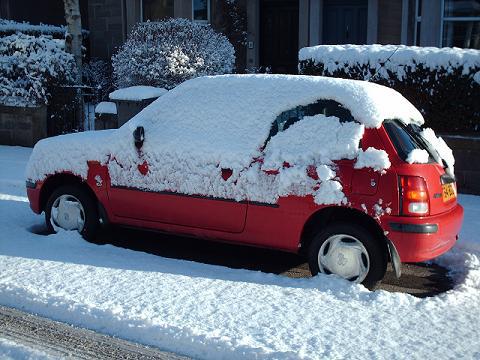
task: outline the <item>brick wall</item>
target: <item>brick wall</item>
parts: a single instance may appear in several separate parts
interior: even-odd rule
[[[0,105],[0,144],[5,145],[15,145],[33,147],[37,141],[47,136],[47,108],[44,106],[35,108],[33,107],[13,107]]]
[[[116,0],[89,0],[88,7],[89,28],[90,34],[89,38],[91,46],[91,56],[96,58],[109,59],[114,54],[116,50],[124,41],[124,32],[122,18],[123,14],[122,1]]]

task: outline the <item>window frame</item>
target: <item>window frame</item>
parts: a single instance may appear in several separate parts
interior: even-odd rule
[[[207,24],[211,22],[211,0],[206,0],[207,6],[207,20],[196,20],[194,16],[195,11],[194,7],[195,3],[195,0],[192,0],[192,7],[191,11],[192,21],[194,22]]]
[[[441,3],[441,11],[440,32],[439,41],[440,47],[444,47],[443,37],[445,25],[445,22],[476,22],[476,21],[480,22],[480,16],[470,16],[472,17],[465,16],[459,17],[461,16],[445,16],[445,1],[447,0],[442,0]]]
[[[151,22],[160,21],[162,20],[145,20],[144,11],[144,1],[146,0],[140,0],[140,22],[153,21]],[[173,13],[171,18],[174,18],[175,16],[175,14]],[[166,20],[165,18],[164,20]]]
[[[417,42],[417,38],[421,33],[421,20],[422,16],[421,15],[422,11],[421,7],[422,3],[421,4],[420,0],[415,0],[415,13],[414,32],[414,36],[413,40],[414,46],[420,46],[420,39],[419,37]]]

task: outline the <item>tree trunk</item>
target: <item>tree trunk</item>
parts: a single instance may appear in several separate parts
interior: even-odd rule
[[[65,50],[70,53],[74,56],[77,68],[77,83],[81,85],[82,73],[82,30],[81,17],[79,5],[79,0],[64,0],[65,13],[65,17],[67,26],[67,34],[65,42]]]
[[[64,0],[65,16],[67,27],[67,32],[65,40],[65,51],[71,53],[74,57],[77,69],[76,80],[77,85],[82,85],[82,29],[80,9],[79,4],[79,0]],[[78,130],[85,129],[84,112],[84,107],[81,88],[76,88],[76,95],[75,118],[77,124]]]

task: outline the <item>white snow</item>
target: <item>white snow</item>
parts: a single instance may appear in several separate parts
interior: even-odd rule
[[[169,91],[167,89],[150,86],[138,86],[133,86],[119,89],[114,91],[109,94],[109,98],[112,100],[127,101],[140,101],[148,99],[157,98],[163,95]]]
[[[369,147],[366,151],[361,150],[359,151],[357,159],[355,163],[354,168],[358,169],[365,168],[372,168],[376,171],[381,172],[389,168],[391,164],[389,160],[388,155],[384,150],[374,149],[376,148]]]
[[[422,115],[396,91],[373,83],[320,77],[277,75],[227,75],[222,76],[197,78],[184,83],[159,98],[119,129],[111,132],[75,134],[42,140],[35,147],[26,175],[30,180],[40,180],[58,171],[66,170],[85,178],[88,160],[96,160],[108,165],[112,185],[129,186],[156,191],[174,191],[186,194],[199,194],[224,198],[274,203],[287,192],[300,195],[313,194],[317,203],[326,203],[328,197],[320,198],[319,193],[330,193],[320,185],[319,192],[313,189],[316,183],[306,175],[306,166],[331,165],[332,161],[343,157],[354,159],[358,151],[358,142],[365,127],[378,127],[386,118],[398,118],[407,123],[423,123]],[[313,103],[320,99],[331,99],[339,102],[350,111],[359,123],[340,124],[338,120],[331,117],[320,122],[321,116],[303,119],[289,129],[274,136],[265,149],[265,166],[279,165],[284,161],[291,162],[293,169],[281,169],[278,176],[266,174],[259,163],[251,165],[253,159],[263,157],[262,149],[268,137],[273,122],[282,112]],[[145,128],[145,141],[140,154],[133,145],[132,133],[138,125]],[[345,200],[339,183],[331,183],[337,194],[334,204]],[[140,174],[137,165],[145,161],[150,165],[147,175]],[[221,169],[231,169],[233,174],[226,182],[221,176]],[[290,144],[284,150],[275,144]],[[70,151],[52,151],[56,146]],[[377,168],[385,168],[383,161]],[[304,151],[310,146],[309,153]]]
[[[416,163],[423,164],[428,163],[429,159],[429,154],[426,150],[422,149],[413,149],[408,155],[406,161],[406,162],[411,164]]]
[[[400,80],[404,77],[407,66],[413,70],[419,65],[431,70],[444,70],[448,73],[459,67],[463,67],[463,74],[468,74],[471,69],[478,69],[480,66],[480,51],[475,49],[420,47],[400,45],[383,45],[375,44],[373,45],[321,45],[302,48],[299,52],[299,61],[308,60],[312,60],[316,63],[322,63],[327,71],[332,72],[339,69],[343,69],[345,65],[366,65],[372,68],[379,69],[378,73],[380,77],[389,78],[388,71],[393,72]],[[380,69],[380,64],[385,64]]]
[[[99,246],[85,242],[74,232],[63,232],[48,236],[41,236],[30,232],[44,223],[43,216],[34,215],[30,210],[22,188],[15,185],[23,182],[20,169],[27,161],[29,149],[0,146],[0,194],[0,283],[0,303],[61,321],[200,359],[313,359],[336,358],[479,358],[478,326],[480,319],[480,239],[477,231],[480,224],[480,197],[460,194],[460,201],[465,207],[465,220],[459,241],[453,250],[436,260],[450,269],[455,282],[454,289],[438,296],[421,299],[404,294],[381,291],[370,292],[361,285],[352,284],[333,276],[320,275],[310,279],[291,279],[275,275],[164,258],[107,245]]]
[[[40,350],[21,344],[9,339],[1,338],[0,336],[0,358],[3,360],[20,360],[18,359],[27,360],[42,360],[53,359],[54,357]]]
[[[67,85],[73,83],[75,78],[75,62],[72,55],[64,51],[58,41],[43,35],[36,37],[19,33],[7,36],[0,37],[0,104],[11,106],[35,106],[47,104],[50,98],[50,90],[51,86]]]
[[[447,164],[448,167],[452,175],[454,174],[454,169],[455,159],[453,155],[453,152],[446,143],[441,137],[437,137],[433,129],[427,128],[422,131],[421,135],[424,139],[428,141],[433,148]]]
[[[95,108],[95,113],[100,114],[117,114],[117,108],[115,103],[114,102],[110,102],[104,101],[105,102],[100,102]]]

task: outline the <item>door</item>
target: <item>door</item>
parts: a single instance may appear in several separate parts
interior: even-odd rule
[[[213,198],[208,196],[184,194],[172,191],[162,191],[158,192],[143,190],[139,188],[124,186],[109,186],[108,195],[112,211],[119,220],[126,219],[141,220],[146,222],[145,226],[161,230],[163,224],[177,225],[194,229],[205,229],[233,233],[239,233],[243,231],[245,224],[247,212],[247,202],[238,202],[232,199]],[[110,176],[118,176],[118,171],[123,171],[127,168],[138,169],[139,174],[145,176],[149,172],[151,167],[145,162],[139,158],[138,163],[133,166],[116,165],[116,163],[109,163]],[[218,176],[223,176],[220,168]],[[112,172],[111,166],[116,167]]]
[[[367,39],[367,24],[368,0],[324,0],[323,23],[323,44],[365,44]]]
[[[293,74],[297,72],[298,54],[298,30],[299,26],[298,19],[299,15],[298,10],[298,0],[262,0],[260,10],[260,65],[265,68],[270,68],[271,73],[280,73]]]

